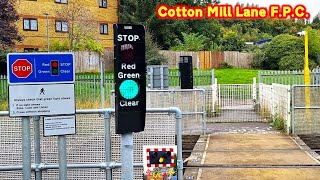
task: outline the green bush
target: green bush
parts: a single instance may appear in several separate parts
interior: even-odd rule
[[[254,50],[255,55],[253,60],[250,65],[253,69],[261,69],[263,68],[263,64],[266,58],[265,57],[265,46],[264,46],[261,48],[258,47],[258,48]]]
[[[3,61],[1,62],[5,61],[6,63],[7,59],[7,54],[12,52],[13,51],[3,50],[5,51],[0,51],[0,62]]]
[[[233,69],[234,67],[228,63],[227,62],[223,62],[222,64],[221,62],[221,68],[224,69]]]
[[[276,117],[273,122],[273,128],[275,128],[277,130],[283,131],[285,126],[284,127],[284,122],[283,118],[280,117]]]
[[[286,56],[285,56],[281,58],[278,64],[280,70],[300,70],[304,68],[304,56],[300,54],[291,54]],[[309,68],[312,69],[316,68],[317,64],[314,61],[310,60],[309,61]]]
[[[265,61],[262,62],[263,69],[275,70],[279,70],[279,62],[283,57],[297,55],[303,55],[304,53],[304,43],[302,38],[295,36],[294,36],[287,34],[281,34],[272,39],[271,43],[266,47],[265,56]]]
[[[160,49],[159,45],[153,40],[153,38],[152,34],[148,31],[146,31],[146,35],[145,39],[146,43],[146,59],[147,65],[162,65],[167,63],[169,61],[163,55],[159,53]]]

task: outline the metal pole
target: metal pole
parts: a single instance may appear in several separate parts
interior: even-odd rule
[[[100,82],[101,88],[100,86],[101,96],[101,108],[104,108],[105,104],[105,83],[104,79],[105,81],[104,76],[104,64],[102,60],[100,59],[100,76],[101,84]],[[100,56],[98,57],[100,58]]]
[[[306,113],[306,117],[310,125],[311,125],[311,112],[309,108],[310,108],[310,86],[309,88],[310,82],[310,74],[308,58],[308,29],[306,29],[305,34],[305,56],[304,69],[304,73],[305,91],[305,99]]]
[[[36,116],[33,118],[34,122],[34,140],[35,158],[35,163],[37,167],[36,167],[35,174],[35,180],[41,180],[42,178],[42,172],[38,167],[40,165],[41,161],[41,157],[40,142],[40,116]]]
[[[105,112],[104,116],[105,124],[105,158],[106,162],[111,162],[111,143],[110,126],[110,112]],[[106,178],[107,180],[111,180],[112,178],[112,169],[110,168],[106,168]]]
[[[48,15],[50,15],[46,12],[44,13],[43,13],[46,17],[46,27],[47,31],[46,29],[47,33],[47,51],[50,52],[50,45],[49,30],[49,26]]]
[[[129,180],[133,179],[133,134],[131,133],[121,134],[121,161],[122,165],[121,169],[122,173],[121,178],[122,176],[122,180]]]
[[[22,151],[23,169],[23,180],[30,180],[31,178],[31,154],[30,129],[30,117],[22,117],[21,125],[22,127]]]
[[[215,84],[215,78],[214,69],[212,69],[211,72],[211,83],[212,85]]]
[[[67,180],[67,163],[66,146],[66,136],[64,135],[60,136],[58,136],[58,145],[59,161],[59,180]]]
[[[181,123],[182,115],[180,109],[175,107],[171,107],[170,110],[170,111],[175,113],[176,114],[176,118],[177,134],[177,162],[178,176],[178,180],[182,180],[183,178],[183,167],[182,150],[182,121]]]

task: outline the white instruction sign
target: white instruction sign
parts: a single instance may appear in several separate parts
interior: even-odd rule
[[[46,84],[44,85],[19,85],[9,86],[9,116],[12,117],[34,116],[59,115],[68,115],[75,114],[75,105],[74,84]]]
[[[44,126],[43,124],[44,130],[44,136],[48,136],[65,135],[76,134],[76,124],[75,115],[71,115],[73,116],[62,116],[48,117],[44,117]]]

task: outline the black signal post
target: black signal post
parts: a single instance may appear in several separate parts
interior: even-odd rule
[[[115,93],[115,126],[117,134],[123,134],[133,132],[139,132],[144,130],[145,125],[146,103],[146,78],[145,37],[145,31],[144,26],[140,25],[118,24],[113,25],[114,31],[114,61]]]

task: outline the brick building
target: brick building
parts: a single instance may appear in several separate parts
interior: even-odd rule
[[[23,36],[23,42],[17,43],[15,47],[17,51],[47,51],[48,43],[48,38],[51,46],[55,42],[59,42],[68,39],[69,32],[73,23],[67,22],[65,17],[61,17],[61,14],[68,14],[79,13],[72,3],[72,0],[16,0],[16,6],[17,12],[20,17],[19,21],[17,23],[17,27],[19,31]],[[90,31],[99,44],[102,44],[105,49],[113,49],[113,31],[112,26],[114,23],[118,23],[118,0],[75,0],[77,7],[82,7],[80,11],[84,10],[85,14],[80,14],[81,18],[86,19],[82,22],[88,22],[92,28]],[[47,20],[49,25],[47,30]],[[71,16],[67,18],[72,18]],[[87,17],[90,16],[90,19]]]

